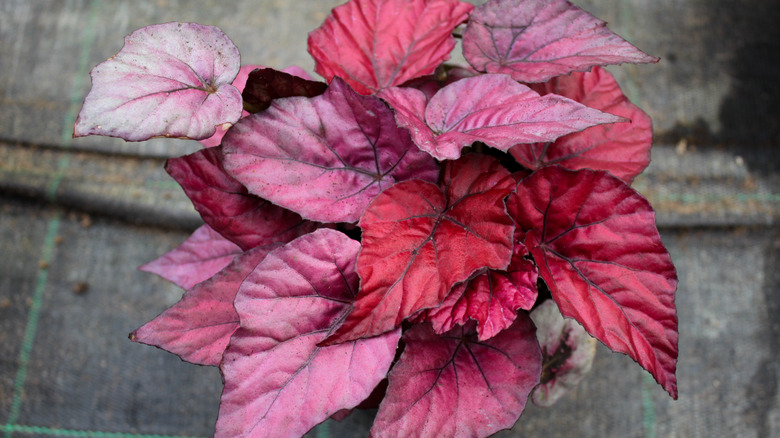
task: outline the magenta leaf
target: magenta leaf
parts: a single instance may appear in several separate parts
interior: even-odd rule
[[[242,252],[240,247],[225,238],[207,225],[202,225],[188,239],[175,249],[154,260],[139,267],[139,270],[156,274],[185,289],[189,289],[199,283],[209,278],[227,266],[236,256]]]
[[[424,319],[431,322],[436,333],[443,333],[452,329],[458,325],[464,325],[471,319],[478,323],[477,330],[480,340],[487,340],[512,325],[519,309],[530,310],[533,306],[538,295],[536,287],[538,272],[534,263],[524,258],[528,252],[522,244],[517,244],[510,264],[505,271],[487,270],[467,282],[456,286],[439,307],[427,310],[427,314]]]
[[[416,178],[434,182],[438,176],[438,166],[434,160],[414,145],[407,130],[397,127],[391,111],[375,96],[362,96],[356,93],[343,81],[335,79],[324,94],[313,98],[295,97],[277,100],[267,110],[245,118],[231,129],[223,140],[225,169],[251,192],[276,204],[301,214],[304,218],[325,222],[356,222],[367,205],[377,194],[397,181]]]
[[[312,427],[343,409],[352,408],[369,396],[374,388],[386,375],[394,356],[401,330],[381,336],[328,347],[316,346],[345,317],[359,286],[354,263],[361,244],[341,233],[330,229],[320,229],[271,252],[244,281],[235,300],[235,307],[239,315],[241,326],[232,337],[221,366],[225,384],[215,436],[301,436]]]
[[[475,9],[463,36],[463,52],[467,61],[478,71],[509,74],[516,80],[524,82],[543,82],[555,77],[577,71],[586,71],[597,65],[658,62],[657,58],[649,56],[609,30],[604,22],[564,0],[491,0]]]
[[[427,324],[416,326],[404,334],[405,349],[399,361],[390,373],[387,394],[380,407],[370,433],[374,438],[403,436],[428,437],[484,437],[513,426],[524,409],[528,395],[539,380],[541,368],[541,353],[534,333],[535,329],[527,313],[521,313],[511,327],[486,341],[478,341],[473,328],[459,327],[439,337]]]
[[[231,336],[239,326],[239,316],[233,306],[234,299],[243,280],[268,253],[273,247],[254,248],[239,256],[219,273],[188,290],[179,302],[148,323],[131,333],[129,338],[133,341],[156,346],[179,356],[184,360],[195,364],[217,366],[220,362]]]
[[[646,168],[650,161],[650,151],[652,143],[652,122],[649,116],[627,99],[610,73],[601,67],[594,67],[592,71],[587,73],[577,72],[534,86],[546,93],[553,93],[567,97],[593,108],[631,120],[631,123],[620,123],[596,126],[558,138],[555,142],[518,145],[508,150],[512,155],[521,164],[531,169],[536,169],[547,165],[556,164],[574,170],[585,168],[596,170],[605,170],[629,183]]]
[[[309,34],[308,45],[309,51],[315,60],[315,71],[331,82],[334,77],[340,77],[346,81],[360,94],[371,94],[382,88],[400,85],[409,80],[432,73],[436,67],[447,59],[455,45],[455,41],[451,34],[454,28],[466,20],[473,9],[473,5],[457,0],[351,0],[345,4],[334,8],[322,26]]]
[[[92,88],[75,123],[74,137],[96,134],[122,138],[129,141],[140,141],[159,136],[204,139],[214,134],[217,126],[238,121],[242,111],[241,93],[231,84],[239,71],[240,57],[238,50],[227,36],[216,27],[190,23],[174,23],[146,26],[125,38],[125,44],[121,51],[92,70]]]
[[[546,300],[534,309],[530,315],[537,329],[537,338],[542,350],[543,363],[540,384],[533,390],[532,399],[535,405],[547,407],[551,406],[564,395],[579,384],[586,374],[590,371],[596,351],[596,340],[588,335],[586,331],[573,319],[564,319],[553,300]]]
[[[377,335],[398,327],[404,319],[422,309],[439,306],[454,285],[467,279],[481,268],[504,269],[511,262],[513,225],[506,213],[504,199],[516,185],[508,172],[492,157],[473,154],[446,165],[441,189],[433,184],[418,180],[401,182],[381,193],[370,205],[360,222],[363,246],[356,266],[361,279],[361,289],[352,311],[344,323],[327,342],[334,343]]]
[[[250,73],[242,94],[245,109],[252,113],[256,113],[267,109],[273,100],[281,98],[297,96],[313,97],[321,94],[328,88],[326,83],[308,80],[280,71],[268,68],[254,70]]]
[[[518,237],[524,241],[538,265],[539,273],[548,286],[563,315],[577,320],[593,336],[615,351],[627,354],[648,370],[669,394],[676,399],[677,321],[674,299],[677,283],[677,276],[669,254],[663,245],[655,224],[655,215],[647,200],[621,180],[603,171],[582,170],[574,172],[555,166],[538,170],[518,184],[516,193],[508,197],[507,206],[518,227]]]
[[[304,220],[297,214],[277,206],[248,192],[244,186],[226,173],[222,163],[223,156],[221,146],[201,150],[189,155],[168,160],[166,170],[182,187],[206,223],[219,233],[237,244],[244,250],[277,242],[288,242],[317,228],[318,224]]]
[[[516,82],[506,75],[482,75],[459,80],[441,89],[428,101],[422,91],[409,88],[391,88],[380,91],[379,96],[393,106],[398,124],[410,130],[414,141],[420,148],[438,159],[455,159],[460,156],[462,148],[478,141],[504,151],[519,143],[530,143],[551,141],[563,135],[582,130],[595,125],[625,121],[625,119],[589,108],[570,99],[551,94],[542,96],[526,86]]]

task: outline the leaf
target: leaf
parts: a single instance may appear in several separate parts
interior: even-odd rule
[[[514,181],[506,170],[494,158],[475,154],[445,165],[442,188],[426,182],[415,180],[398,183],[380,194],[370,205],[360,221],[363,247],[357,262],[357,270],[361,280],[361,289],[352,311],[343,324],[325,344],[330,344],[377,335],[398,327],[404,319],[420,310],[438,306],[456,283],[462,282],[481,268],[504,269],[509,264],[512,252],[513,225],[505,210],[504,199],[514,187]]]
[[[226,239],[207,225],[200,227],[177,248],[150,262],[140,266],[139,270],[156,274],[185,289],[189,289],[214,275],[228,265],[236,256],[242,252],[240,248],[232,242]]]
[[[478,341],[473,329],[460,327],[438,337],[428,325],[417,325],[404,334],[405,349],[399,361],[390,373],[388,392],[378,411],[371,433],[374,438],[404,436],[427,437],[485,437],[503,429],[511,428],[524,409],[528,395],[539,380],[541,368],[541,354],[534,333],[535,329],[526,313],[521,313],[511,327],[487,341]]]
[[[513,79],[524,82],[541,82],[576,71],[588,71],[592,66],[625,63],[654,63],[659,59],[649,56],[609,30],[604,22],[565,0],[491,0],[475,9],[463,34],[463,53],[467,61],[478,71],[511,75]]]
[[[605,170],[629,183],[647,167],[650,161],[650,151],[652,144],[652,122],[649,116],[627,99],[612,75],[601,67],[594,67],[592,71],[587,73],[575,73],[557,78],[534,88],[543,89],[542,93],[553,93],[567,97],[593,108],[631,120],[631,123],[620,123],[595,126],[582,131],[561,137],[552,143],[540,143],[515,146],[508,151],[521,164],[531,169],[535,169],[548,165],[557,164],[572,170],[587,168],[595,170]]]
[[[225,384],[217,423],[216,436],[301,436],[312,427],[342,409],[352,408],[365,399],[386,375],[394,356],[401,330],[378,337],[327,347],[317,346],[348,312],[358,286],[354,263],[361,244],[331,229],[320,229],[271,252],[244,281],[235,300],[235,306],[242,325],[232,337],[221,367]]]
[[[389,109],[377,97],[357,95],[343,80],[335,79],[324,94],[313,98],[294,97],[275,101],[266,111],[247,117],[233,127],[223,140],[225,169],[252,193],[298,213],[307,219],[325,222],[356,222],[370,201],[380,192],[398,181],[414,178],[435,181],[438,175],[438,166],[432,158],[415,147],[407,131],[397,126]]]
[[[454,28],[466,20],[474,5],[456,0],[352,0],[334,8],[321,27],[311,32],[308,39],[308,49],[315,61],[315,71],[330,82],[336,77],[341,77],[360,94],[371,94],[382,88],[399,85],[411,79],[432,73],[436,67],[447,59],[455,45],[455,40],[451,35]]]
[[[268,253],[273,247],[254,248],[239,256],[219,273],[188,290],[180,301],[151,321],[130,334],[130,339],[135,342],[156,346],[179,356],[182,360],[201,365],[219,366],[231,336],[239,326],[239,316],[233,306],[234,299],[243,280]]]
[[[487,270],[467,282],[457,286],[452,291],[438,308],[428,310],[424,320],[430,321],[436,333],[444,333],[460,325],[464,325],[471,319],[478,323],[477,330],[480,340],[487,340],[512,325],[519,309],[530,310],[535,303],[538,293],[536,287],[538,272],[533,262],[524,258],[528,252],[522,244],[517,244],[510,264],[505,271]]]
[[[576,319],[593,336],[615,351],[627,354],[648,370],[671,396],[677,398],[675,373],[678,349],[677,319],[674,301],[677,279],[674,267],[655,225],[655,215],[648,202],[624,182],[602,171],[581,170],[574,172],[552,166],[538,170],[518,184],[517,192],[508,198],[507,206],[518,227],[518,237],[529,249],[563,316]]]
[[[140,141],[159,136],[204,139],[214,134],[217,126],[238,121],[242,110],[241,93],[231,84],[239,71],[240,57],[238,50],[229,38],[218,28],[194,23],[174,23],[148,26],[134,32],[125,38],[125,45],[119,53],[96,67],[91,72],[92,86],[75,124],[74,138],[94,134],[122,138],[129,141]]]
[[[244,250],[277,242],[288,242],[317,228],[318,224],[304,220],[297,214],[277,206],[248,192],[244,186],[226,173],[222,163],[223,158],[221,146],[201,150],[189,155],[168,160],[166,170],[182,187],[206,223],[219,233],[237,244]]]
[[[596,351],[596,340],[588,335],[586,331],[575,321],[571,319],[564,319],[553,300],[546,300],[532,311],[530,315],[537,329],[537,338],[542,349],[543,365],[540,383],[533,391],[532,400],[537,406],[550,407],[565,394],[576,387],[590,370]]]
[[[308,80],[280,71],[268,68],[254,70],[250,73],[245,88],[242,93],[245,108],[252,113],[263,111],[268,108],[274,99],[297,96],[314,97],[323,93],[327,87],[326,83]]]
[[[393,88],[382,90],[378,95],[393,107],[398,124],[410,130],[414,141],[420,148],[438,159],[455,159],[460,156],[462,148],[479,141],[489,146],[505,151],[516,144],[551,141],[561,136],[599,124],[626,121],[622,118],[600,112],[566,98],[552,94],[543,96],[505,75],[481,75],[459,80],[441,89],[428,101],[421,91],[408,88]]]

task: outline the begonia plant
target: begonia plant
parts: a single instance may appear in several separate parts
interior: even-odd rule
[[[650,118],[626,98],[604,65],[658,61],[611,32],[603,22],[565,0],[491,0],[477,6],[458,0],[351,0],[335,9],[307,40],[320,82],[296,66],[278,70],[242,62],[237,48],[219,28],[192,23],[166,23],[145,27],[127,36],[121,51],[92,70],[92,87],[75,124],[74,136],[103,135],[134,141],[167,136],[202,140],[204,148],[190,155],[169,159],[165,168],[192,201],[205,223],[181,246],[140,268],[160,275],[187,290],[178,303],[131,334],[131,340],[160,347],[192,363],[219,367],[224,381],[216,436],[300,436],[330,417],[342,418],[355,408],[379,406],[370,436],[483,437],[515,425],[528,400],[547,407],[562,396],[590,369],[597,339],[611,350],[629,355],[676,399],[677,321],[675,306],[676,272],[656,227],[653,208],[629,183],[649,164],[652,131]],[[460,38],[466,65],[445,64]]]

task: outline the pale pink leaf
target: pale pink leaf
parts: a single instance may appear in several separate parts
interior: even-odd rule
[[[240,68],[240,54],[232,42],[219,28],[192,23],[173,23],[148,26],[136,31],[125,38],[125,44],[121,51],[91,70],[92,88],[75,123],[74,136],[102,135],[122,138],[129,141],[140,141],[159,136],[204,139],[214,134],[217,126],[238,121],[242,111],[242,101],[240,93],[232,84]]]
[[[309,51],[315,60],[315,71],[330,81],[335,77],[340,77],[346,81],[360,94],[371,94],[382,88],[400,85],[409,80],[432,73],[436,67],[447,59],[455,45],[455,40],[451,34],[454,28],[465,21],[473,8],[471,4],[457,0],[352,0],[334,9],[321,27],[310,33],[308,41]]]
[[[274,247],[263,247],[253,249],[235,258],[233,262],[212,277],[198,284],[186,292],[180,301],[151,321],[129,335],[132,341],[156,346],[179,356],[184,360],[195,364],[216,366],[220,364],[224,352],[232,335],[239,326],[239,317],[233,305],[239,287],[244,279],[267,254]]]
[[[588,335],[586,331],[573,319],[564,319],[554,301],[548,299],[535,308],[530,315],[537,329],[537,338],[542,350],[543,364],[540,384],[533,390],[532,399],[535,405],[547,407],[552,405],[570,390],[574,389],[590,370],[595,356],[597,341]]]
[[[586,71],[597,65],[658,62],[657,58],[649,56],[609,30],[604,22],[565,0],[491,0],[474,10],[463,36],[463,51],[466,59],[477,71],[510,74],[513,79],[524,82],[541,82],[576,71]]]
[[[519,143],[531,143],[552,141],[561,136],[596,125],[626,121],[621,117],[611,115],[585,106],[570,99],[552,94],[542,96],[528,87],[516,82],[506,75],[482,75],[459,80],[441,89],[428,101],[422,91],[409,88],[392,88],[383,90],[378,94],[394,108],[397,122],[411,131],[414,142],[422,149],[438,159],[455,159],[459,157],[463,148],[477,141],[504,151]]]
[[[242,325],[232,337],[221,367],[225,384],[216,431],[217,437],[254,436],[301,436],[311,428],[343,409],[353,408],[369,396],[378,383],[384,379],[394,357],[401,330],[376,337],[325,347],[316,346],[343,320],[350,307],[359,286],[354,264],[361,244],[341,233],[330,229],[321,229],[297,239],[271,252],[244,281],[235,300],[235,306]]]
[[[601,67],[594,67],[591,72],[583,73],[575,72],[569,75],[553,79],[547,83],[534,85],[542,94],[553,93],[567,97],[590,107],[631,120],[631,123],[620,123],[596,126],[558,138],[555,142],[518,145],[508,151],[521,164],[533,170],[548,165],[557,164],[573,170],[588,168],[596,170],[605,170],[629,183],[648,166],[653,137],[652,130],[652,122],[649,116],[628,100],[611,74]]]
[[[439,307],[427,310],[424,320],[431,322],[436,333],[443,333],[452,329],[458,325],[464,325],[470,320],[476,321],[479,340],[485,340],[491,338],[510,326],[514,321],[519,309],[530,310],[535,303],[538,293],[536,287],[538,272],[534,263],[524,257],[529,253],[522,244],[518,243],[509,266],[504,270],[495,270],[489,269],[466,282],[456,286]]]
[[[487,341],[479,341],[472,327],[459,327],[441,336],[435,334],[428,324],[417,325],[404,334],[405,351],[390,373],[387,394],[378,411],[371,433],[374,438],[403,436],[426,437],[485,437],[503,429],[511,428],[524,409],[529,394],[539,381],[541,366],[541,353],[534,333],[535,329],[527,313],[521,313],[512,326]]]
[[[185,289],[189,289],[199,283],[209,278],[227,266],[243,250],[234,243],[222,236],[207,225],[202,225],[178,247],[158,258],[139,267],[139,270],[156,274]]]
[[[381,100],[373,96],[362,96],[356,93],[343,81],[335,79],[324,94],[313,98],[293,97],[274,101],[269,109],[244,119],[230,130],[223,141],[225,169],[251,192],[278,205],[289,209],[308,219],[325,222],[356,222],[367,205],[378,193],[399,181],[415,178],[434,182],[438,176],[438,166],[434,160],[415,146],[406,130],[397,126],[392,113]]]

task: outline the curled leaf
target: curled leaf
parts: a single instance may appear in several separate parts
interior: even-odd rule
[[[125,44],[121,51],[92,70],[92,88],[75,123],[74,136],[102,135],[122,138],[129,141],[140,141],[159,136],[205,139],[214,134],[217,126],[238,121],[242,111],[241,94],[232,84],[240,68],[240,54],[232,42],[219,28],[192,23],[173,23],[146,26],[125,37]]]
[[[380,192],[398,181],[414,178],[435,181],[438,175],[438,167],[435,160],[414,146],[407,130],[397,127],[391,111],[375,96],[362,96],[356,93],[343,80],[335,79],[324,94],[313,98],[294,97],[275,101],[267,110],[245,118],[231,129],[223,140],[225,169],[252,193],[299,214],[307,219],[325,222],[356,222],[370,201]]]
[[[524,82],[541,82],[576,71],[586,71],[597,65],[658,62],[657,58],[649,56],[609,30],[604,22],[565,0],[491,0],[475,8],[463,36],[463,51],[466,59],[477,71],[510,74],[513,79]]]
[[[244,108],[253,114],[267,109],[273,100],[281,98],[297,96],[313,97],[322,94],[328,86],[324,83],[305,79],[285,72],[267,68],[253,70],[249,75],[242,96],[244,100]]]
[[[521,313],[512,326],[487,341],[478,341],[473,327],[459,327],[438,337],[427,323],[415,326],[404,334],[405,349],[399,361],[390,372],[388,389],[371,430],[371,436],[379,438],[403,436],[428,437],[484,437],[513,426],[524,409],[528,395],[539,380],[541,368],[541,353],[534,333],[535,329],[527,313]]]
[[[334,9],[321,27],[310,33],[308,41],[309,52],[315,60],[315,70],[330,82],[335,77],[341,77],[360,94],[371,94],[382,88],[400,85],[409,80],[432,73],[436,67],[447,59],[455,45],[455,41],[451,34],[455,27],[465,21],[473,8],[471,4],[457,0],[352,0]]]
[[[674,266],[655,225],[655,215],[647,200],[621,180],[603,171],[582,170],[574,172],[552,166],[538,170],[518,183],[517,192],[508,197],[507,206],[518,227],[518,236],[529,249],[563,316],[576,319],[593,336],[615,351],[627,354],[648,370],[671,396],[677,398],[676,367],[678,349],[677,317],[674,303],[677,280]]]

